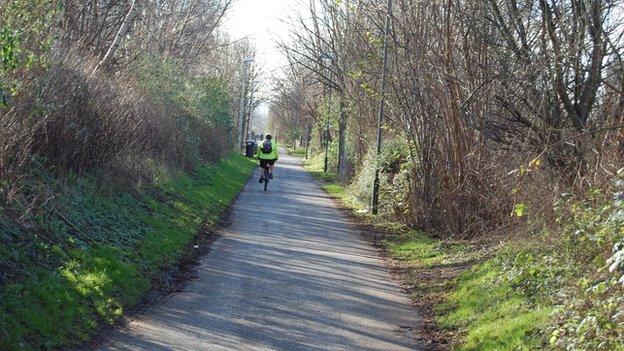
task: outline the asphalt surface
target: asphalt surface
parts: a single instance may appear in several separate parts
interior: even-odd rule
[[[386,269],[376,250],[363,240],[334,203],[300,165],[300,160],[282,153],[274,179],[269,185],[269,191],[265,193],[258,182],[259,170],[251,179],[234,205],[231,225],[224,229],[209,254],[202,258],[195,279],[184,287],[183,291],[169,296],[125,327],[114,332],[100,350],[210,350],[420,350],[411,331],[419,320],[408,299]]]

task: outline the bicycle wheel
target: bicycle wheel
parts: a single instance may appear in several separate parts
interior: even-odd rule
[[[264,191],[267,191],[269,180],[269,172],[268,168],[265,168],[264,173]]]

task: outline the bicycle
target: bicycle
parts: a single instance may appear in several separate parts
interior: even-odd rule
[[[269,166],[268,164],[264,166],[263,180],[264,186],[264,191],[267,191],[268,184],[270,179],[269,177],[270,171],[270,164]]]

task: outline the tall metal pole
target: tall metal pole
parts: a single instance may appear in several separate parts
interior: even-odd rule
[[[251,129],[252,110],[254,97],[254,91],[256,87],[256,83],[257,82],[253,81],[249,83],[249,105],[248,107],[247,104],[247,99],[246,101],[244,123],[244,137],[243,142],[244,142],[249,138],[249,134]],[[249,110],[248,109],[249,106]]]
[[[245,115],[246,101],[247,75],[247,64],[253,62],[253,58],[243,58],[243,68],[241,86],[241,92],[239,109],[238,118],[239,122],[238,148],[243,150],[244,129],[245,120],[244,122]]]
[[[388,59],[388,38],[390,29],[392,8],[392,0],[388,0],[387,11],[387,16],[385,22],[383,50],[383,62],[381,86],[381,94],[379,108],[377,139],[375,163],[375,172],[372,195],[371,206],[372,214],[376,215],[378,213],[379,191],[380,185],[378,159],[381,152],[382,136],[385,102],[387,83]]]

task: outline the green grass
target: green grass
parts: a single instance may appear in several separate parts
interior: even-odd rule
[[[420,268],[429,268],[442,265],[459,263],[475,256],[470,254],[472,248],[468,245],[456,242],[446,242],[436,238],[431,237],[420,231],[414,230],[404,230],[394,235],[386,237],[383,241],[384,246],[387,248],[392,257],[406,264],[416,266]]]
[[[336,174],[332,172],[327,171],[329,172],[326,173],[322,171],[309,171],[310,174],[316,179],[320,180],[324,182],[332,182],[336,179]]]
[[[0,258],[3,267],[11,267],[21,274],[14,274],[10,282],[0,288],[0,350],[30,350],[60,348],[76,345],[89,338],[100,325],[113,323],[120,318],[126,309],[140,301],[162,269],[176,261],[202,225],[214,226],[225,208],[229,205],[247,180],[254,163],[238,155],[233,155],[214,165],[200,166],[192,176],[180,172],[132,194],[124,189],[115,189],[104,194],[93,180],[78,178],[63,193],[60,200],[55,203],[56,210],[48,209],[39,220],[41,235],[33,235],[13,229],[0,233],[0,237],[8,241],[2,243],[14,256]],[[5,239],[18,234],[24,236],[22,241]]]
[[[432,238],[421,232],[412,230],[399,235],[387,236],[383,241],[391,256],[410,269],[413,273],[407,276],[408,284],[417,288],[414,294],[415,298],[425,294],[443,294],[445,302],[435,306],[439,326],[444,329],[460,333],[460,338],[456,339],[455,350],[542,350],[544,339],[542,332],[552,317],[555,308],[544,298],[544,305],[539,305],[532,302],[514,286],[508,276],[509,271],[500,265],[504,257],[497,257],[476,265],[463,273],[454,281],[421,281],[417,272],[426,271],[436,272],[437,268],[453,265],[468,263],[479,259],[482,255],[470,245],[456,242],[448,242]],[[442,280],[450,278],[439,275],[438,279]],[[526,269],[538,269],[535,267],[526,267]],[[432,275],[427,273],[430,280]]]
[[[369,221],[367,220],[375,218],[367,211],[367,205],[359,201],[355,198],[350,195],[347,188],[342,185],[334,183],[324,183],[321,187],[331,196],[339,200],[342,205],[356,212],[356,213],[363,221],[365,220],[369,223],[375,223],[374,221]],[[388,224],[386,221],[376,223],[381,226],[384,224]]]
[[[460,330],[465,335],[457,347],[458,350],[537,350],[543,349],[543,337],[540,331],[547,325],[555,308],[531,304],[524,296],[513,289],[508,280],[504,278],[506,273],[495,259],[491,259],[458,277],[456,288],[450,295],[446,304],[439,306],[442,316],[438,319],[442,327]]]
[[[289,154],[293,156],[301,157],[305,157],[306,153],[306,148],[302,147],[299,147],[293,150],[292,148],[287,149]]]

